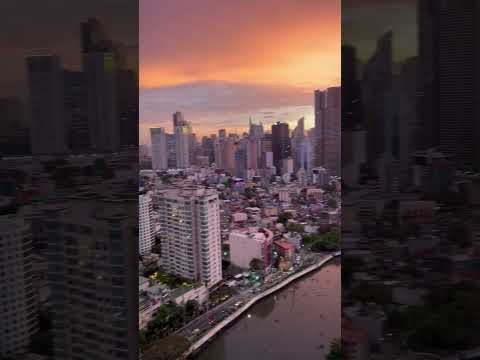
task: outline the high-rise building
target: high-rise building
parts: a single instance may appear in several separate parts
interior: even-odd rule
[[[183,126],[187,125],[187,122],[186,122],[182,113],[177,111],[173,115],[173,126],[174,128],[178,126]]]
[[[278,122],[272,126],[272,143],[273,161],[278,173],[282,173],[282,160],[287,158],[291,156],[291,144],[289,130],[289,125],[286,123]]]
[[[305,135],[304,116],[298,120],[297,125],[292,132],[292,153],[294,161],[294,165],[295,171],[301,168],[301,164],[302,160],[301,158],[302,154],[301,149],[302,144],[304,143]]]
[[[264,153],[265,160],[265,164],[264,168],[269,169],[273,167],[273,152],[269,151],[268,151]]]
[[[256,138],[249,138],[244,141],[246,141],[247,159],[247,168],[250,169],[255,170],[259,168],[259,164],[261,160],[261,140]]]
[[[305,137],[296,145],[295,152],[295,170],[304,169],[309,175],[313,166],[313,146],[311,141],[309,137]]]
[[[235,171],[235,153],[237,148],[237,144],[234,138],[229,137],[225,141],[221,143],[221,152],[223,168],[228,172],[233,175]]]
[[[135,71],[128,69],[120,68],[117,73],[117,108],[120,133],[120,145],[124,147],[138,146],[139,130],[138,132],[139,106],[138,81],[138,77]]]
[[[117,66],[114,52],[103,51],[97,51],[93,52],[84,53],[83,58],[83,67],[85,75],[87,91],[87,107],[88,125],[90,137],[90,146],[93,151],[100,153],[118,151],[120,147],[120,123],[118,115],[117,88]]]
[[[284,175],[289,174],[289,175],[293,174],[294,170],[294,162],[292,158],[290,157],[288,158],[282,159],[282,167],[281,165],[282,171],[282,175]]]
[[[465,0],[445,0],[441,1],[425,0],[419,0],[418,6],[419,42],[420,74],[421,80],[420,119],[424,124],[422,134],[425,144],[429,147],[438,146],[443,153],[449,155],[461,167],[480,169],[480,146],[478,140],[480,136],[480,124],[478,120],[480,115],[479,86],[480,53],[477,45],[480,39],[480,33],[475,30],[480,19],[480,5],[477,1]]]
[[[172,169],[177,167],[176,146],[176,141],[175,134],[166,134],[167,150],[167,162],[168,168],[172,168]]]
[[[235,176],[244,179],[246,178],[247,167],[248,163],[247,155],[248,155],[247,151],[247,147],[248,143],[245,141],[241,141],[243,142],[239,143],[236,149],[235,154]]]
[[[263,137],[264,135],[264,130],[263,125],[260,121],[260,124],[254,124],[250,118],[249,125],[249,137],[252,138],[259,139]]]
[[[273,160],[272,141],[272,137],[271,133],[265,133],[260,142],[261,162],[261,167],[264,168],[269,168],[274,165],[273,164]],[[269,153],[272,155],[271,164],[270,162],[267,166],[267,153]]]
[[[31,337],[38,329],[37,304],[33,286],[32,251],[32,239],[30,227],[23,217],[12,205],[11,199],[3,197],[0,200],[0,283],[1,292],[0,311],[0,357],[7,358],[23,354],[27,352]]]
[[[214,190],[198,187],[186,187],[184,188],[173,188],[161,191],[157,193],[161,233],[161,264],[168,271],[183,277],[204,283],[210,286],[217,284],[222,278],[220,223],[220,213],[218,193]]]
[[[150,131],[151,140],[152,158],[152,170],[164,170],[168,168],[168,160],[167,143],[167,139],[166,134],[163,128],[151,128]]]
[[[152,200],[150,194],[146,193],[139,194],[139,254],[143,255],[151,253],[151,250],[155,240],[155,230],[153,218],[153,211]]]
[[[27,67],[29,95],[31,127],[31,146],[33,154],[60,154],[67,152],[67,128],[63,110],[63,94],[62,71],[59,56],[48,54],[36,54],[26,58]]]
[[[297,121],[297,125],[293,131],[292,134],[292,141],[300,141],[305,135],[305,127],[304,123],[305,121],[304,116]]]
[[[103,153],[119,151],[122,145],[129,146],[138,144],[138,83],[135,73],[125,68],[126,64],[124,52],[121,46],[108,38],[103,25],[96,19],[92,18],[81,24],[82,62],[86,95],[86,115],[88,120],[89,146],[91,151]]]
[[[52,307],[53,355],[54,359],[70,360],[81,359],[138,359],[138,296],[136,292],[138,285],[138,274],[130,270],[138,268],[138,243],[131,238],[138,233],[138,212],[137,201],[130,201],[124,197],[120,199],[109,199],[92,201],[81,197],[61,206],[45,207],[44,221],[45,237],[48,241],[47,253],[48,269],[48,279],[51,290],[50,303]]]
[[[80,71],[71,71],[63,70],[63,86],[64,92],[63,96],[64,106],[64,120],[69,126],[67,134],[68,148],[74,153],[83,153],[88,152],[90,148],[90,144],[88,123],[87,114],[85,110],[87,97],[84,73]]]
[[[323,153],[321,140],[323,133],[322,127],[325,116],[326,102],[326,92],[319,90],[315,90],[314,95],[314,112],[315,122],[314,127],[315,131],[314,154],[314,164],[319,167],[323,161]]]
[[[390,31],[384,34],[379,38],[375,52],[370,58],[365,66],[362,81],[362,104],[365,114],[369,114],[365,120],[365,124],[367,131],[367,152],[368,162],[372,164],[376,161],[386,152],[387,144],[390,140],[388,132],[389,125],[393,120],[394,114],[392,105],[392,82],[393,78],[392,69],[393,64],[392,57],[392,49],[393,33]]]
[[[190,165],[190,143],[191,127],[189,123],[184,120],[182,113],[178,112],[173,114],[174,129],[176,152],[176,168],[188,168]]]
[[[202,154],[208,158],[209,165],[215,162],[215,142],[213,138],[211,137],[204,136],[202,139]]]
[[[315,98],[315,136],[316,134],[314,161],[315,165],[329,168],[333,173],[340,174],[341,159],[340,155],[341,151],[341,87],[331,87],[324,91],[316,90],[314,94]]]
[[[81,24],[81,38],[82,52],[85,53],[92,52],[98,50],[99,45],[106,41],[106,35],[105,30],[102,24],[96,18],[90,18]]]
[[[323,133],[321,137],[323,161],[324,167],[330,169],[332,173],[336,175],[340,174],[341,160],[341,87],[332,87],[327,89],[327,102],[325,116],[322,129]]]
[[[218,136],[220,141],[222,141],[226,139],[226,130],[224,129],[219,129],[218,132]]]
[[[223,155],[222,152],[223,145],[223,141],[216,139],[214,143],[214,150],[215,164],[218,169],[224,169]]]
[[[200,155],[199,151],[199,147],[197,139],[196,134],[190,132],[189,137],[189,164],[194,165],[196,165],[196,159],[198,155]]]

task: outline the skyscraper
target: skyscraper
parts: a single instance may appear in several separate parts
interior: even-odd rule
[[[120,146],[125,147],[129,147],[138,145],[138,138],[139,134],[138,125],[139,98],[138,87],[138,77],[135,71],[129,69],[125,69],[120,67],[117,73],[117,108],[120,133]]]
[[[0,197],[0,287],[4,287],[1,292],[0,313],[0,357],[8,358],[23,354],[28,350],[32,334],[36,332],[38,328],[37,303],[33,287],[32,254],[32,235],[28,224],[12,205],[12,199]]]
[[[138,268],[138,243],[132,240],[132,236],[138,232],[138,210],[137,201],[128,200],[123,193],[121,198],[107,196],[101,200],[92,201],[80,196],[63,206],[54,205],[43,208],[45,236],[48,240],[48,278],[51,290],[52,321],[54,358],[64,360],[87,359],[124,359],[133,360],[138,358],[138,296],[135,290],[139,287],[137,273],[130,270]]]
[[[84,71],[86,76],[87,96],[87,104],[88,122],[90,137],[90,145],[93,151],[102,152],[118,151],[120,144],[120,129],[117,109],[116,92],[116,70],[115,59],[113,53],[105,52],[84,53]]]
[[[173,127],[175,128],[179,126],[183,126],[188,124],[187,123],[184,118],[182,113],[177,111],[177,112],[174,113],[172,119],[173,117]]]
[[[419,43],[421,87],[421,121],[425,124],[423,133],[428,146],[438,146],[441,151],[454,159],[460,167],[468,167],[480,168],[480,146],[478,140],[480,133],[480,103],[478,99],[480,94],[479,83],[480,55],[478,44],[480,37],[479,32],[475,30],[480,18],[480,5],[477,1],[463,0],[456,1],[448,0],[441,1],[421,0],[418,3]]]
[[[235,151],[235,176],[244,179],[246,178],[246,174],[248,162],[247,160],[248,150],[248,143],[246,139],[243,139],[238,145]]]
[[[392,69],[393,63],[392,56],[392,49],[393,33],[390,31],[384,34],[378,39],[376,48],[374,53],[370,58],[365,66],[362,84],[362,93],[364,112],[370,114],[365,120],[367,132],[367,155],[369,163],[373,163],[379,159],[386,151],[388,139],[387,133],[388,129],[388,124],[392,122],[394,115],[392,105]]]
[[[135,99],[136,94],[130,95],[123,99],[119,99],[119,89],[127,87],[127,77],[120,76],[125,61],[118,44],[116,44],[107,37],[102,24],[97,19],[90,19],[82,25],[82,66],[84,74],[87,97],[86,101],[90,144],[91,150],[95,152],[114,152],[119,150],[121,145],[121,116],[126,118],[129,110],[134,111],[135,101],[131,105],[129,100]],[[130,120],[133,122],[132,118],[138,118],[135,113]],[[129,84],[133,83],[130,78]]]
[[[102,24],[96,18],[90,18],[86,21],[81,23],[81,40],[82,52],[85,53],[92,52],[98,50],[98,45],[107,40],[105,30]]]
[[[289,130],[289,125],[286,123],[278,122],[272,126],[272,141],[273,161],[278,173],[282,173],[282,160],[287,158],[291,156],[291,144]]]
[[[249,137],[258,139],[262,138],[264,134],[264,130],[263,125],[262,123],[256,124],[253,123],[251,119],[249,121]]]
[[[218,132],[218,136],[220,141],[223,141],[226,137],[226,130],[224,129],[219,129]]]
[[[203,155],[208,157],[209,164],[211,164],[215,162],[215,143],[213,138],[211,137],[204,136],[202,139],[202,151]]]
[[[33,154],[58,154],[65,153],[67,149],[67,128],[63,110],[63,90],[62,71],[59,57],[51,54],[35,54],[27,57],[26,61],[27,65],[30,111],[31,115],[31,146]]]
[[[86,100],[87,99],[86,88],[84,73],[80,71],[73,71],[63,70],[63,91],[64,113],[64,120],[68,127],[67,132],[67,136],[68,148],[74,153],[84,153],[89,151],[90,146],[89,131],[87,118],[87,114],[85,110]]]
[[[228,172],[233,175],[235,171],[235,154],[237,146],[236,142],[233,138],[229,137],[222,142],[220,144],[223,168]]]
[[[218,193],[214,190],[198,187],[187,187],[185,188],[173,188],[161,191],[157,194],[161,229],[161,264],[168,271],[183,277],[204,283],[210,286],[217,284],[222,278],[220,223],[220,213]]]
[[[175,168],[177,167],[176,148],[176,141],[175,134],[166,134],[167,152],[167,162],[168,168]]]
[[[273,166],[273,161],[272,140],[272,134],[270,133],[265,133],[260,142],[261,146],[261,167],[264,168],[268,168],[272,166]],[[267,161],[267,157],[268,159],[270,161]]]
[[[325,116],[323,126],[323,136],[321,137],[323,160],[323,166],[330,170],[332,174],[339,175],[340,173],[341,159],[341,154],[340,150],[341,146],[341,87],[332,87],[327,89],[327,103]]]
[[[185,120],[181,112],[175,112],[173,115],[173,120],[175,141],[176,165],[177,168],[188,168],[190,165],[190,145],[191,141],[190,137],[191,133],[191,127],[189,123]]]
[[[168,159],[167,144],[167,140],[165,132],[163,128],[152,128],[150,129],[152,156],[152,170],[164,170],[168,168]]]
[[[304,116],[298,120],[296,128],[292,131],[292,153],[294,161],[294,167],[296,172],[301,166],[301,155],[300,148],[304,141],[305,137]]]
[[[155,238],[155,230],[153,218],[153,213],[152,200],[150,194],[146,193],[141,193],[139,196],[139,254],[141,255],[150,254]]]
[[[315,165],[328,168],[334,174],[339,174],[341,162],[340,154],[341,138],[341,87],[331,87],[324,91],[315,90],[315,130],[316,134],[315,155]]]
[[[247,138],[249,139],[245,139],[246,143],[247,159],[247,168],[255,170],[259,168],[259,164],[261,159],[261,139],[253,138]]]
[[[323,135],[323,121],[325,117],[326,99],[326,92],[319,90],[315,90],[314,94],[315,128],[314,157],[314,162],[315,166],[321,166],[323,162],[323,150],[322,146],[321,139]]]

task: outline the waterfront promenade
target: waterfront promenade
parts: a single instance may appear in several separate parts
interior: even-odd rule
[[[317,270],[334,258],[341,255],[340,251],[328,255],[318,262],[289,276],[277,284],[274,285],[261,293],[256,295],[247,301],[244,305],[210,329],[202,336],[192,344],[188,350],[184,354],[184,359],[196,353],[204,346],[223,330],[235,321],[253,305],[262,299],[273,294],[286,286],[312,272]]]

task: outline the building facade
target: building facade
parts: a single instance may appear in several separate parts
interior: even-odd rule
[[[210,287],[218,283],[222,278],[220,223],[220,214],[218,193],[214,190],[200,187],[184,187],[182,188],[171,188],[157,193],[159,210],[161,245],[161,264],[167,271],[186,278],[206,284]]]

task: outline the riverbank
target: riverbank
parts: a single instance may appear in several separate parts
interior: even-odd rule
[[[329,262],[333,259],[341,255],[341,252],[337,252],[327,256],[319,262],[293,274],[277,284],[268,289],[262,293],[255,296],[228,317],[224,319],[207,332],[199,339],[193,343],[190,347],[184,354],[184,359],[195,354],[204,346],[212,340],[216,336],[235,321],[246,311],[259,301],[273,294],[306,275],[319,269]]]

